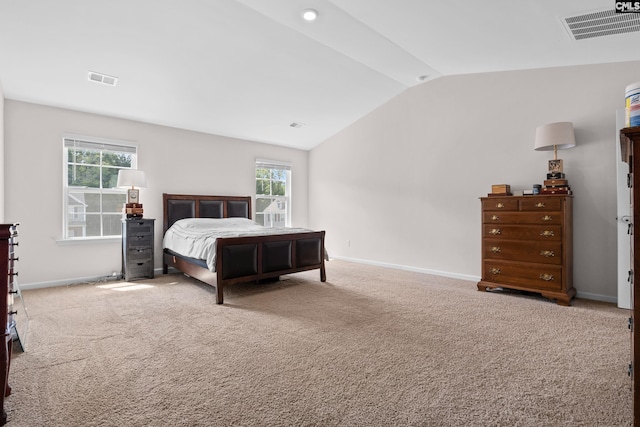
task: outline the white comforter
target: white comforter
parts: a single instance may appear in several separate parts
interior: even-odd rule
[[[179,254],[192,258],[205,260],[210,271],[215,272],[216,256],[216,238],[252,236],[288,234],[312,231],[301,228],[278,227],[274,228],[265,227],[245,218],[226,218],[222,219],[202,218],[189,218],[176,221],[167,231],[163,239],[163,247]]]

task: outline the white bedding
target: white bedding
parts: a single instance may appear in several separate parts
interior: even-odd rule
[[[187,218],[175,222],[167,231],[163,239],[163,247],[181,255],[192,258],[205,260],[210,271],[215,272],[216,256],[216,238],[288,234],[307,232],[311,230],[301,228],[279,227],[271,228],[263,226],[249,219],[243,218],[226,218],[222,219],[204,218]]]

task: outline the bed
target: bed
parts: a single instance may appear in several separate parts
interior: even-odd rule
[[[243,235],[239,237],[220,237],[213,239],[215,247],[210,248],[215,255],[213,260],[202,257],[193,258],[174,249],[180,245],[165,243],[169,238],[174,239],[176,234],[174,230],[180,226],[197,228],[197,224],[204,223],[224,222],[223,218],[231,219],[236,218],[238,222],[251,220],[251,196],[241,196],[183,195],[164,193],[163,198],[163,273],[167,274],[170,267],[214,287],[216,291],[216,303],[223,304],[223,289],[229,285],[275,278],[283,275],[310,270],[319,269],[321,282],[326,282],[325,262],[324,231],[296,230],[273,230],[264,226],[262,232],[255,235]],[[193,221],[188,218],[209,218],[213,220]]]

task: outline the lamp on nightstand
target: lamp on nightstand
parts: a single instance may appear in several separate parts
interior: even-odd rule
[[[145,188],[147,184],[145,173],[143,171],[131,169],[120,169],[118,173],[117,187],[122,188],[127,188],[127,201],[124,209],[127,216],[127,218],[141,218],[143,215],[143,210],[142,205],[140,202],[139,191],[136,187],[141,188]]]

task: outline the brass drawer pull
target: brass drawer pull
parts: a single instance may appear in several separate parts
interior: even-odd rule
[[[540,253],[540,255],[548,258],[549,257],[554,257],[555,255],[554,251],[548,250],[542,250]]]
[[[554,276],[551,274],[543,273],[545,274],[540,274],[539,278],[545,281],[552,281],[554,280]]]
[[[545,207],[545,203],[541,202],[539,202],[535,204],[535,207],[539,208],[543,208]]]
[[[500,219],[500,217],[496,215],[492,215],[491,220],[496,221]]]
[[[491,229],[489,232],[489,234],[495,235],[499,235],[501,234],[501,230],[499,229]]]
[[[497,208],[501,209],[505,207],[504,203],[500,202],[499,201],[496,205],[496,209]]]
[[[498,268],[490,268],[489,271],[492,275],[496,275],[501,273],[501,270]]]
[[[552,216],[548,215],[546,215],[542,217],[542,221],[552,221]]]
[[[551,237],[555,236],[554,231],[550,230],[545,230],[540,233],[540,236],[547,237]]]
[[[491,252],[495,253],[499,253],[501,252],[501,248],[496,246],[490,248]]]

